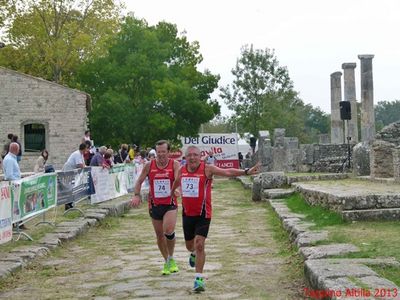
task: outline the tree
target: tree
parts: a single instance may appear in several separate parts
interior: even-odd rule
[[[272,136],[275,128],[286,128],[286,136],[291,136],[298,137],[301,143],[317,142],[319,133],[327,133],[329,129],[329,117],[318,108],[314,108],[310,105],[305,105],[303,101],[298,97],[298,93],[293,89],[293,84],[285,67],[281,67],[273,51],[267,49],[263,50],[255,49],[251,46],[244,46],[241,52],[241,56],[238,60],[235,69],[231,70],[235,78],[231,86],[229,85],[221,89],[221,96],[225,101],[230,109],[234,110],[235,114],[231,117],[231,122],[236,123],[240,133],[249,132],[257,137],[259,130],[269,130]]]
[[[1,37],[8,46],[0,51],[0,65],[59,83],[73,83],[75,74],[79,65],[92,58],[104,54],[110,38],[118,30],[121,7],[112,0],[28,0],[24,1],[12,0],[0,0],[0,25],[3,24],[4,33]]]
[[[200,124],[204,123],[214,118],[219,112],[219,106],[216,100],[210,100],[210,95],[217,87],[219,77],[207,71],[201,72],[197,70],[197,66],[202,60],[198,42],[189,43],[185,35],[178,35],[176,25],[165,22],[161,22],[154,26],[149,26],[145,20],[140,20],[128,16],[123,23],[121,29],[110,46],[107,55],[82,66],[79,77],[80,83],[86,92],[92,95],[93,101],[92,111],[90,115],[91,129],[96,142],[103,144],[117,144],[122,141],[138,143],[144,145],[153,145],[156,140],[161,139],[177,140],[178,135],[184,136],[197,135]]]
[[[217,116],[217,117],[210,121],[204,124],[202,124],[201,128],[201,132],[210,133],[230,133],[235,132],[235,125],[234,120],[232,123],[231,120],[227,117],[221,116]]]
[[[290,79],[286,68],[280,66],[274,52],[268,49],[262,50],[256,49],[255,51],[252,46],[244,46],[241,51],[241,56],[238,60],[235,69],[231,70],[235,78],[231,86],[227,86],[221,89],[221,96],[225,101],[229,108],[234,111],[238,122],[244,130],[251,132],[254,136],[258,136],[258,132],[264,116],[272,107],[269,106],[271,102],[279,101],[279,99],[287,101],[295,100],[296,94],[293,90],[293,85]]]
[[[379,101],[375,107],[375,115],[376,127],[377,131],[380,131],[383,127],[400,120],[400,100],[390,101],[392,102],[386,101]]]

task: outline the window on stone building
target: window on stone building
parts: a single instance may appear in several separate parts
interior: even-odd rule
[[[45,126],[42,124],[27,124],[25,125],[24,126],[24,140],[25,152],[38,152],[46,148],[45,137]]]

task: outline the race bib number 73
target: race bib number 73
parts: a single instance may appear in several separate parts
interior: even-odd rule
[[[199,195],[199,186],[200,178],[196,177],[191,177],[187,178],[182,178],[181,180],[182,196],[187,197],[198,197]]]

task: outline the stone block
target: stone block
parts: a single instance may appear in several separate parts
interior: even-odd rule
[[[326,258],[330,256],[344,255],[345,254],[359,252],[359,248],[351,244],[330,244],[328,245],[324,245],[312,247],[303,247],[299,249],[300,254],[306,259],[317,259]]]
[[[285,198],[293,194],[296,191],[293,189],[264,189],[262,192],[262,193],[263,198],[272,199],[280,199]]]
[[[381,140],[375,140],[372,145],[372,148],[370,154],[371,176],[373,178],[388,178],[393,177],[393,151],[395,148],[395,144]]]
[[[260,174],[261,180],[261,185],[262,189],[268,189],[281,188],[287,185],[287,179],[283,172],[265,172]]]
[[[255,177],[253,181],[252,192],[252,200],[255,201],[261,201],[261,192],[262,188],[261,175],[259,175]]]
[[[324,288],[328,279],[332,280],[340,278],[345,278],[352,277],[357,278],[369,276],[378,276],[375,272],[366,266],[357,264],[339,263],[331,263],[324,259],[309,259],[305,261],[304,269],[305,275],[311,286],[312,287],[317,289],[320,288]]]
[[[353,174],[356,176],[365,176],[370,175],[370,152],[371,148],[368,142],[357,143],[353,148],[353,153],[352,157],[353,161]]]
[[[315,243],[320,241],[327,240],[328,238],[328,232],[326,231],[305,231],[307,232],[300,233],[296,238],[294,242],[299,248],[302,247],[306,247],[310,246]]]

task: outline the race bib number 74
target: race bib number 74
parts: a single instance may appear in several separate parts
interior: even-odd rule
[[[182,196],[187,197],[198,197],[199,195],[199,186],[200,178],[196,177],[192,177],[188,178],[182,178],[181,180]]]
[[[155,198],[160,198],[169,197],[171,194],[170,184],[170,180],[168,179],[155,179],[154,182],[154,194]]]

